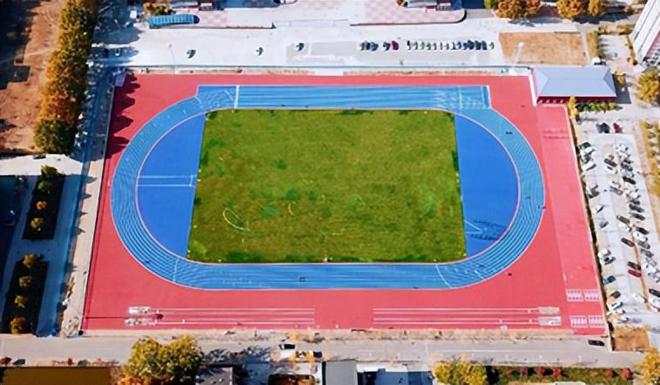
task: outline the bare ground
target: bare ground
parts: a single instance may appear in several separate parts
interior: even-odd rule
[[[613,345],[613,349],[617,351],[648,351],[650,347],[647,331],[646,329],[640,328],[617,327],[612,331]]]
[[[0,72],[6,75],[0,82],[0,152],[35,152],[36,148],[33,139],[33,128],[35,124],[40,102],[40,91],[45,82],[45,71],[48,59],[55,46],[58,22],[64,0],[33,1],[9,0],[0,1],[0,25],[1,41],[5,42],[0,47]],[[9,35],[10,39],[2,39]]]
[[[588,61],[582,36],[580,33],[565,33],[561,32],[553,33],[538,33],[522,32],[520,33],[500,33],[499,38],[505,58],[508,63],[513,63],[516,59],[519,43],[524,43],[521,49],[518,64],[545,64],[568,65],[586,65]]]

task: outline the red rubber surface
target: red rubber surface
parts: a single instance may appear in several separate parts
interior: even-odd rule
[[[83,329],[123,329],[131,306],[148,306],[156,310],[143,317],[148,323],[131,328],[230,328],[237,327],[270,329],[309,328],[439,328],[443,329],[498,328],[520,329],[537,328],[572,330],[580,334],[604,334],[605,328],[601,296],[573,149],[563,107],[537,107],[532,104],[529,77],[489,76],[355,76],[333,77],[267,75],[138,75],[116,92],[94,246],[83,321]],[[467,288],[447,290],[325,290],[207,291],[181,287],[158,278],[140,266],[125,250],[115,231],[110,206],[110,181],[122,150],[147,120],[169,105],[194,94],[199,84],[420,85],[489,85],[493,107],[514,123],[526,137],[541,163],[546,191],[546,208],[538,234],[524,255],[506,271],[492,279]],[[544,308],[558,308],[562,324],[555,326],[538,324]],[[162,314],[162,318],[156,319],[155,312]]]

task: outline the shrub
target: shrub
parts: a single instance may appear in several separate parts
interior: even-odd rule
[[[18,280],[19,286],[20,288],[26,289],[30,287],[33,279],[32,276],[26,275],[28,276],[23,276],[19,277],[19,282]]]
[[[498,0],[484,0],[484,8],[489,9],[495,9],[497,8]]]
[[[619,376],[626,381],[631,379],[632,377],[632,372],[630,369],[626,368],[625,368],[620,371]]]
[[[48,205],[47,206],[47,202],[42,200],[43,201],[37,201],[37,203],[35,205],[36,210],[41,211],[46,209]]]
[[[54,167],[53,167],[46,165],[42,165],[41,170],[40,169],[42,178],[47,179],[51,179],[55,178],[58,174],[58,170]]]
[[[528,368],[526,367],[520,367],[519,370],[519,374],[521,377],[525,377],[528,376]]]
[[[40,258],[38,255],[34,254],[26,254],[23,258],[22,263],[26,268],[30,270],[39,262]]]
[[[52,191],[53,185],[52,181],[46,180],[42,180],[38,182],[37,187],[38,192],[42,193],[43,194],[48,194]]]
[[[559,367],[555,367],[552,372],[552,376],[556,378],[561,378],[562,374],[562,369]]]
[[[24,309],[27,305],[29,301],[29,299],[27,296],[21,295],[17,295],[14,299],[14,304],[19,308]]]
[[[27,320],[23,317],[14,317],[10,322],[10,330],[11,334],[19,334],[26,333],[28,330],[28,324]]]
[[[43,230],[45,223],[45,219],[42,217],[34,217],[30,222],[30,228],[36,232],[40,232]]]
[[[545,372],[545,368],[541,367],[536,367],[535,370],[535,374],[540,377],[544,376]]]

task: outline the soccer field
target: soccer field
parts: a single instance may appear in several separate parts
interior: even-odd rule
[[[237,110],[214,112],[208,115],[204,133],[189,245],[190,259],[211,262],[371,262],[425,262],[457,260],[465,256],[465,243],[453,116],[447,113],[428,111],[346,111]]]

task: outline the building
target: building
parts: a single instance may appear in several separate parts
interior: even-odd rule
[[[534,90],[537,102],[542,103],[561,103],[566,102],[572,95],[578,102],[613,102],[616,98],[616,89],[613,77],[608,68],[604,66],[589,66],[585,67],[564,66],[560,67],[536,67],[533,71]]]
[[[323,363],[323,377],[325,385],[358,385],[357,365],[354,360],[331,360]]]
[[[655,66],[660,65],[660,0],[649,0],[646,4],[635,26],[631,35],[636,56],[638,61],[647,65]]]

